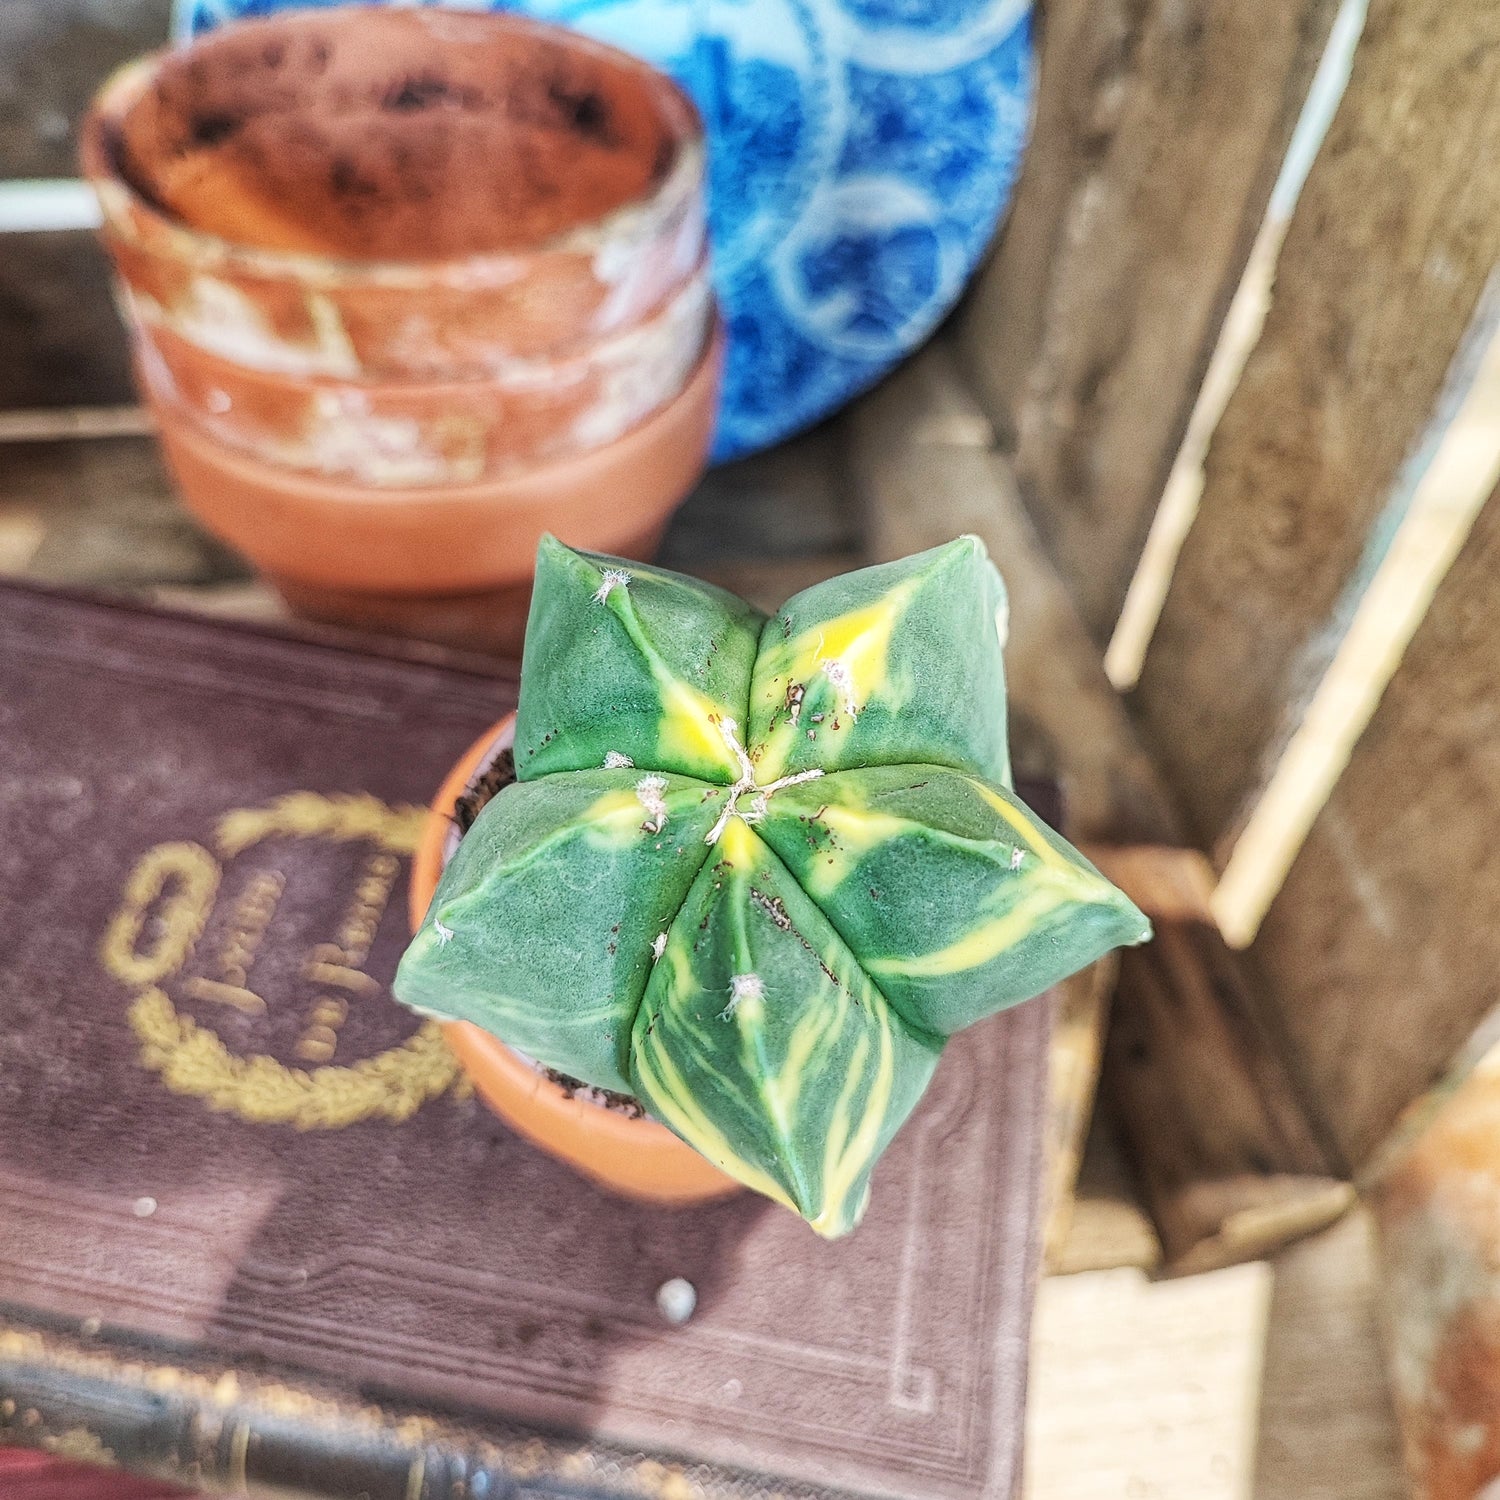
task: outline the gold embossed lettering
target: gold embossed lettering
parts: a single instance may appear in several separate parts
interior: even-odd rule
[[[337,942],[316,944],[303,967],[304,977],[363,999],[379,995],[381,985],[362,970],[387,905],[401,863],[390,851],[382,850],[373,853],[364,863],[351,904],[340,925]],[[327,1064],[336,1052],[338,1033],[348,1015],[347,1001],[324,994],[316,1000],[294,1049],[300,1060]]]
[[[112,923],[100,950],[110,971],[138,988],[128,1014],[140,1047],[140,1059],[170,1090],[253,1123],[288,1125],[298,1129],[339,1129],[371,1118],[400,1122],[454,1084],[459,1072],[436,1021],[425,1022],[402,1043],[340,1066],[331,1062],[352,999],[360,999],[365,963],[401,867],[401,856],[412,853],[427,813],[420,807],[391,808],[366,794],[290,793],[259,807],[230,810],[214,826],[214,848],[227,863],[271,836],[348,843],[372,840],[377,847],[360,868],[354,899],[336,931],[337,942],[314,947],[307,961],[333,966],[342,984],[319,985],[297,1046],[302,1066],[291,1066],[266,1053],[236,1055],[216,1032],[176,1009],[167,991],[147,975],[168,979],[179,973],[208,921],[220,876],[212,857],[193,845],[175,845],[152,851],[133,874],[124,907]],[[248,987],[255,951],[275,909],[269,887],[252,885],[237,907],[219,964],[184,987],[220,986],[202,993],[242,1010],[260,1000]]]
[[[155,846],[137,863],[126,882],[122,907],[113,917],[101,941],[100,955],[105,968],[116,978],[135,987],[153,984],[179,971],[192,952],[211,912],[220,877],[219,864],[207,850],[193,842],[173,842]],[[146,942],[148,923],[156,930]]]
[[[196,975],[184,982],[183,989],[188,998],[210,1003],[228,1006],[250,1015],[265,1014],[266,1004],[263,998],[243,986],[220,982]]]
[[[263,1015],[267,1009],[265,1000],[249,988],[249,974],[284,890],[285,878],[279,871],[260,871],[253,876],[236,902],[224,946],[218,958],[218,979],[195,975],[184,984],[184,991],[189,997],[205,1002],[229,1006],[249,1015]]]
[[[304,977],[366,997],[376,994],[381,990],[379,983],[349,962],[351,955],[339,945],[324,943],[314,947],[303,969]]]

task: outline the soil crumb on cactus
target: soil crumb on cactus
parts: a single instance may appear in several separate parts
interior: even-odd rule
[[[499,753],[491,764],[455,803],[454,819],[461,833],[467,833],[484,807],[499,791],[517,779],[513,749],[507,748]],[[630,1118],[643,1118],[646,1112],[640,1102],[631,1096],[599,1088],[528,1059],[547,1078],[561,1088],[566,1095],[618,1112]]]

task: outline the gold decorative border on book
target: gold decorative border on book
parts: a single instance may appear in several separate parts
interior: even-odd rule
[[[342,842],[365,840],[394,855],[409,856],[415,848],[426,812],[417,806],[390,807],[370,795],[292,792],[261,807],[231,810],[218,820],[213,840],[219,859],[199,845],[179,841],[156,846],[142,857],[127,880],[123,903],[105,931],[99,953],[106,970],[137,992],[127,1016],[141,1047],[141,1060],[174,1093],[193,1097],[251,1123],[291,1125],[299,1129],[338,1129],[373,1118],[402,1122],[453,1084],[460,1071],[435,1022],[427,1021],[403,1043],[349,1065],[295,1069],[266,1054],[236,1056],[213,1030],[178,1012],[161,983],[182,969],[204,929],[220,884],[221,865],[267,837],[322,838]],[[160,933],[150,950],[137,947],[146,915],[155,903]]]
[[[152,987],[137,997],[129,1011],[129,1021],[141,1044],[141,1059],[172,1092],[199,1098],[214,1109],[232,1113],[249,1123],[291,1125],[299,1129],[340,1129],[375,1117],[401,1122],[452,1085],[459,1069],[435,1022],[427,1021],[402,1045],[347,1066],[326,1065],[310,1070],[292,1068],[267,1055],[235,1056],[214,1032],[179,1014],[163,991]]]

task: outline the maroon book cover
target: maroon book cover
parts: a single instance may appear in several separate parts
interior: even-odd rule
[[[133,1477],[54,1457],[41,1452],[18,1449],[0,1449],[0,1494],[7,1500],[193,1500],[186,1492],[158,1481]]]
[[[846,1240],[825,1244],[793,1216],[748,1193],[696,1210],[647,1209],[607,1196],[515,1136],[468,1093],[436,1029],[393,1004],[386,987],[404,941],[407,863],[430,792],[473,737],[514,705],[514,678],[469,662],[289,635],[12,587],[0,593],[0,1442],[56,1449],[204,1488],[260,1484],[373,1500],[497,1500],[501,1495],[870,1496],[1003,1500],[1016,1492],[1036,1243],[1049,1005],[1037,1002],[975,1026],[950,1045],[926,1100],[878,1167],[866,1222]],[[674,1279],[691,1283],[697,1304],[685,1322],[667,1322],[658,1293]]]

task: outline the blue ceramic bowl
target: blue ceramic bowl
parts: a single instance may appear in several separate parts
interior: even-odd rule
[[[462,8],[512,9],[577,28],[649,59],[675,76],[693,94],[706,120],[710,149],[710,209],[715,282],[728,327],[729,345],[715,459],[724,460],[762,449],[828,415],[878,378],[925,339],[957,298],[989,241],[1014,184],[1028,127],[1033,78],[1029,0],[482,0]],[[178,33],[188,37],[228,19],[292,7],[286,0],[179,0]]]

